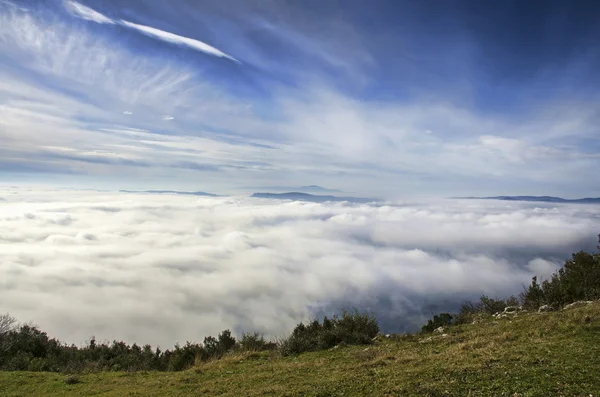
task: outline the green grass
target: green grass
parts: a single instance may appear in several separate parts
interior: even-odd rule
[[[109,372],[78,375],[78,383],[66,384],[64,373],[0,372],[0,397],[29,396],[350,396],[600,396],[600,302],[555,313],[525,313],[513,319],[495,320],[489,317],[476,324],[448,328],[445,338],[438,334],[426,335],[399,336],[382,340],[371,346],[340,347],[335,349],[289,357],[281,357],[274,352],[235,354],[179,373],[140,372],[136,373]]]

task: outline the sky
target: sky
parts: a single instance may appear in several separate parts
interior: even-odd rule
[[[520,194],[543,194],[569,197],[600,196],[600,46],[600,6],[599,2],[533,1],[345,1],[211,0],[195,1],[121,0],[0,0],[0,183],[98,189],[152,189],[199,190],[227,194],[252,191],[252,187],[318,185],[355,194],[385,197]]]
[[[98,341],[124,340],[129,343],[160,345],[163,349],[190,341],[202,342],[203,338],[229,328],[238,337],[243,332],[259,332],[272,339],[287,336],[298,322],[335,314],[353,307],[374,313],[384,333],[416,331],[435,313],[456,311],[465,299],[478,299],[483,294],[501,299],[521,292],[534,275],[544,281],[577,250],[595,251],[600,222],[600,205],[438,199],[397,201],[384,204],[316,203],[251,198],[247,196],[197,197],[187,195],[85,191],[47,188],[0,187],[0,313],[8,313],[23,323],[31,322],[64,343],[82,345],[94,335]]]

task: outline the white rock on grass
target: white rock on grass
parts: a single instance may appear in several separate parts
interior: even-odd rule
[[[574,307],[587,305],[592,303],[592,301],[577,301],[564,306],[562,310],[566,310]]]
[[[543,305],[539,307],[538,312],[547,312],[554,311],[554,308],[552,306],[548,305]]]

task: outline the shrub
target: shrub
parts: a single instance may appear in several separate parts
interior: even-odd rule
[[[229,351],[235,347],[236,343],[236,339],[231,335],[231,331],[227,329],[227,330],[222,331],[218,336],[218,341],[219,347],[223,353]]]
[[[540,285],[537,280],[537,276],[534,276],[531,283],[523,293],[521,293],[521,301],[524,308],[529,309],[536,309],[544,304],[544,294],[542,289]]]
[[[480,298],[478,302],[467,301],[461,304],[459,311],[454,317],[453,324],[459,325],[460,324],[466,324],[472,322],[477,315],[490,315],[504,311],[505,308],[509,306],[519,306],[519,299],[513,295],[506,299],[497,299],[491,298],[484,294]]]
[[[325,317],[321,324],[317,319],[307,324],[300,323],[295,327],[291,335],[281,343],[281,353],[284,355],[296,354],[309,351],[321,350],[330,348],[341,343],[358,345],[363,344],[370,344],[379,331],[379,327],[376,320],[373,316],[366,313],[359,313],[356,309],[352,312],[344,311],[341,317],[334,316],[332,319]]]
[[[69,375],[64,378],[64,383],[68,385],[72,385],[75,384],[80,383],[80,380],[78,376],[74,375]]]
[[[239,343],[240,350],[245,351],[257,351],[272,350],[274,346],[277,347],[273,343],[267,342],[261,334],[256,332],[251,334],[249,333],[244,333]]]
[[[567,260],[562,268],[553,274],[549,280],[544,280],[540,286],[535,276],[531,283],[521,295],[521,299],[523,306],[534,309],[546,304],[556,307],[565,305],[580,300],[594,300],[600,298],[600,246],[598,246],[599,252],[592,254],[581,251],[573,254],[571,259]]]
[[[231,330],[224,330],[219,334],[217,338],[211,336],[204,338],[204,348],[205,354],[207,358],[214,358],[212,357],[220,358],[222,355],[231,350],[236,346],[236,340],[231,334]]]
[[[438,315],[434,315],[432,319],[428,320],[428,323],[422,326],[421,331],[425,333],[429,333],[433,332],[437,328],[451,325],[453,320],[453,316],[449,313],[441,313]]]
[[[205,357],[206,355],[206,348],[198,344],[188,342],[182,347],[175,345],[175,349],[169,355],[168,371],[181,371],[190,368],[195,365],[196,361]],[[213,339],[212,337],[208,337]]]
[[[5,335],[16,328],[16,323],[17,323],[16,319],[8,314],[4,314],[0,315],[0,337],[4,336]]]

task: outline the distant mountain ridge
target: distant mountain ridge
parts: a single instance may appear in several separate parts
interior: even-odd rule
[[[167,194],[190,195],[198,196],[215,197],[219,197],[219,195],[211,193],[203,192],[199,191],[193,192],[182,191],[162,190],[156,190],[136,191],[124,190],[120,190],[120,192],[129,193],[139,193],[162,194]]]
[[[259,193],[253,193],[251,197],[258,198],[290,200],[298,201],[319,202],[319,203],[326,202],[339,202],[366,203],[380,201],[379,199],[369,198],[345,197],[340,197],[328,195],[314,195],[306,193],[298,192],[274,193]]]
[[[565,199],[560,197],[548,196],[494,196],[490,197],[453,197],[459,199],[475,199],[492,200],[515,201],[539,202],[562,203],[593,203],[600,204],[600,197],[594,198],[569,199]]]
[[[304,186],[295,187],[291,186],[271,186],[251,187],[247,187],[247,189],[268,191],[275,192],[284,193],[293,192],[314,194],[319,193],[341,193],[341,190],[326,188],[321,186],[315,185],[308,185]]]

